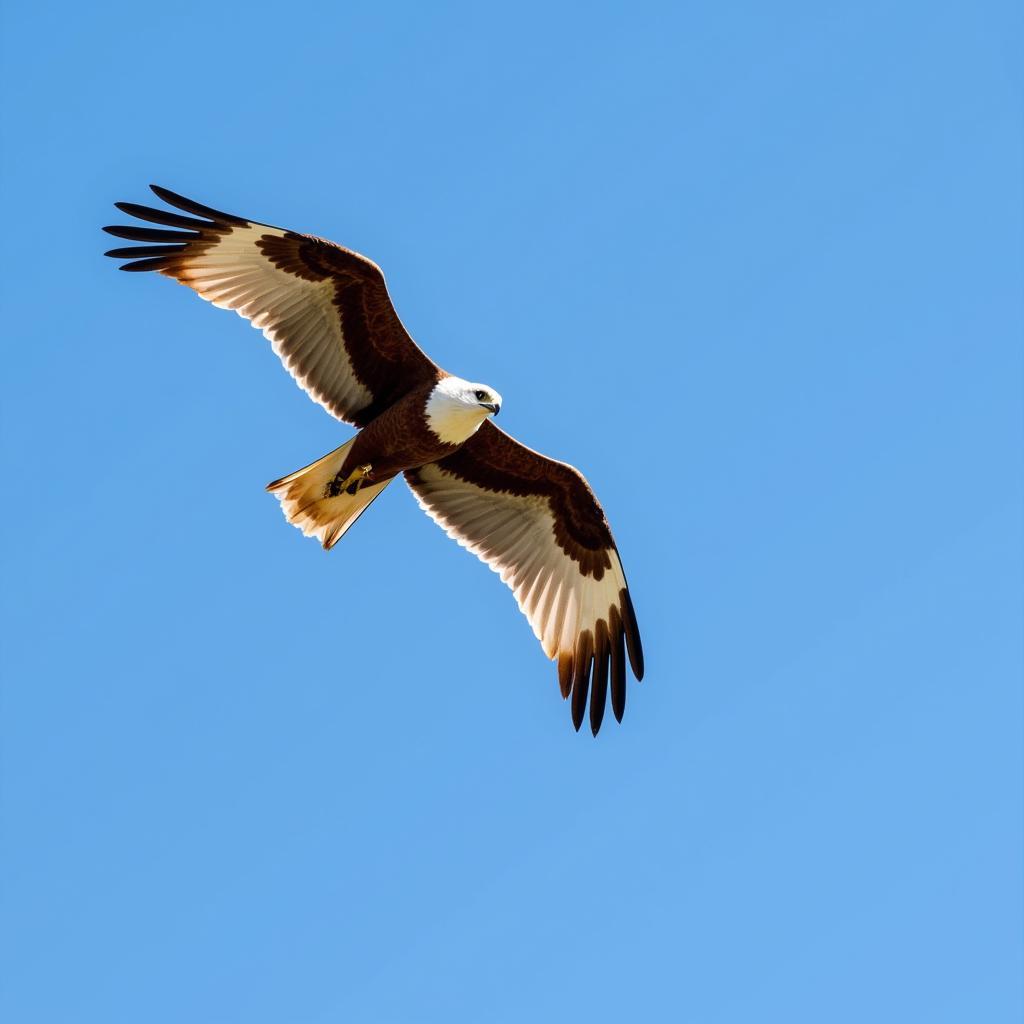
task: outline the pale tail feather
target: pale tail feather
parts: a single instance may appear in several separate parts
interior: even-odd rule
[[[342,493],[333,497],[325,497],[325,491],[340,469],[355,438],[312,464],[267,485],[267,489],[277,497],[287,520],[301,530],[305,536],[317,536],[325,550],[331,548],[357,520],[362,513],[394,478],[361,487],[355,494]]]

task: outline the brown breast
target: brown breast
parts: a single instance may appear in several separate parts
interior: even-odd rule
[[[346,473],[358,465],[369,464],[373,467],[372,478],[378,482],[405,470],[430,463],[454,452],[459,446],[441,442],[429,428],[424,412],[427,399],[434,386],[433,381],[412,391],[371,421],[358,435],[343,469]]]

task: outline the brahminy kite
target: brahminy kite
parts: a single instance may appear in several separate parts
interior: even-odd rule
[[[161,200],[190,216],[130,203],[114,204],[126,214],[162,227],[107,226],[105,232],[146,245],[112,249],[105,255],[129,261],[120,270],[157,272],[186,285],[216,306],[231,309],[261,330],[298,384],[333,416],[360,429],[352,439],[317,461],[268,485],[290,522],[330,550],[392,480],[402,473],[424,511],[452,537],[502,576],[549,658],[556,659],[562,697],[570,698],[573,724],[579,731],[588,702],[593,735],[601,728],[609,685],[614,716],[621,721],[626,694],[626,654],[637,681],[643,677],[642,646],[624,572],[605,514],[582,474],[519,443],[492,423],[503,401],[496,389],[451,375],[432,362],[409,336],[392,305],[381,270],[369,259],[329,241],[221,213],[158,186],[150,186]]]

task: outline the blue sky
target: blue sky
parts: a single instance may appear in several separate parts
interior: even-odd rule
[[[1022,1016],[1022,262],[1021,15],[1014,3],[868,3],[862,4],[340,4],[6,5],[4,12],[5,275],[3,770],[3,1019],[26,1024],[281,1024],[357,1021],[1013,1022]],[[329,556],[288,526],[263,486],[350,436],[293,386],[257,332],[162,279],[120,274],[101,255],[114,200],[147,201],[150,180],[238,214],[328,236],[382,264],[400,313],[422,346],[445,367],[499,388],[505,429],[586,472],[612,519],[634,593],[649,665],[620,726],[575,735],[553,675],[507,591],[393,487]]]

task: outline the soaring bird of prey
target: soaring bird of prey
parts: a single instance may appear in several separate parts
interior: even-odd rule
[[[222,213],[157,186],[150,187],[161,200],[185,214],[128,203],[115,204],[123,213],[161,227],[107,226],[105,232],[146,245],[115,248],[105,255],[128,260],[122,271],[154,271],[186,285],[216,306],[233,310],[261,330],[298,384],[333,416],[360,429],[352,439],[313,463],[268,485],[290,522],[330,550],[388,484],[402,473],[424,511],[452,537],[502,576],[549,658],[556,660],[562,698],[571,698],[572,723],[579,730],[589,701],[590,728],[595,736],[602,724],[609,687],[613,714],[621,722],[626,695],[626,654],[637,681],[643,677],[642,647],[624,572],[605,514],[583,476],[574,468],[533,451],[493,425],[503,399],[494,388],[450,375],[429,359],[408,334],[391,303],[380,268],[369,259],[329,241]]]

